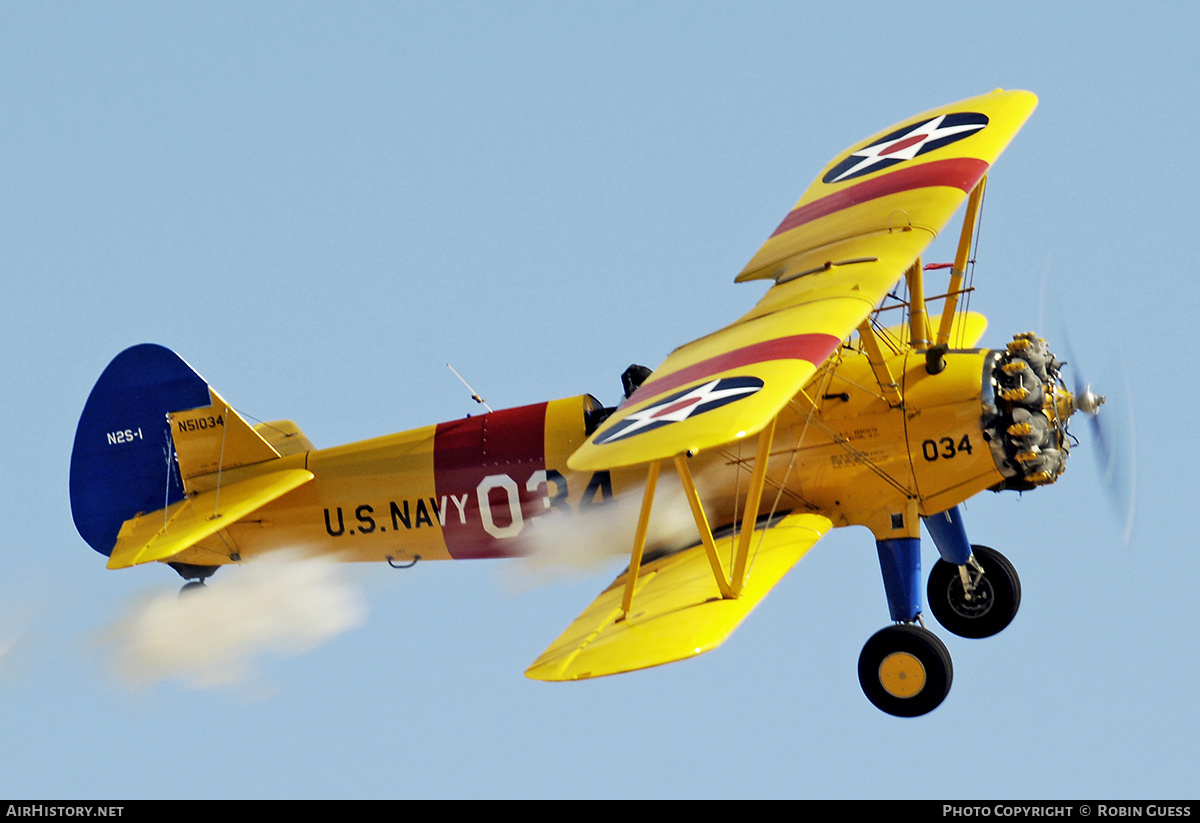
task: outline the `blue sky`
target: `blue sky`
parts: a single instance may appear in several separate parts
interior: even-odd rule
[[[6,471],[0,477],[0,795],[35,797],[471,797],[475,796],[1184,797],[1195,795],[1199,621],[1191,592],[1200,570],[1189,527],[1198,447],[1187,414],[1194,407],[1196,164],[1196,13],[1190,4],[1049,3],[976,4],[631,4],[5,4],[0,10],[0,266]],[[242,411],[261,419],[294,418],[320,447],[455,418],[473,410],[448,361],[496,408],[589,391],[611,403],[629,362],[657,365],[672,348],[732,321],[760,297],[762,286],[731,281],[825,163],[846,146],[914,113],[998,87],[1032,89],[1041,105],[990,175],[972,307],[990,316],[990,346],[1039,325],[1053,346],[1068,325],[1075,354],[1110,397],[1117,431],[1131,433],[1120,362],[1128,363],[1138,459],[1138,522],[1126,546],[1083,442],[1060,484],[1028,494],[982,495],[966,511],[971,539],[1001,548],[1022,573],[1023,611],[1005,633],[984,642],[943,636],[956,664],[953,691],[936,713],[907,722],[878,713],[860,693],[854,666],[863,642],[888,619],[872,538],[863,529],[835,532],[812,551],[722,649],[689,662],[578,685],[532,683],[521,672],[616,573],[615,567],[537,587],[500,562],[329,570],[353,617],[302,652],[255,655],[250,674],[218,686],[169,675],[129,685],[116,625],[180,583],[166,567],[110,572],[74,531],[66,491],[74,426],[92,384],[112,355],[140,341],[172,346]],[[213,588],[235,586],[237,568],[214,577]]]

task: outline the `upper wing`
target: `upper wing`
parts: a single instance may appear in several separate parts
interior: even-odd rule
[[[770,279],[777,282],[751,311],[731,325],[676,350],[568,461],[573,470],[597,470],[651,461],[719,445],[760,431],[795,395],[842,340],[855,330],[925,249],[1031,114],[1038,101],[1029,91],[996,91],[918,115],[846,150],[830,162],[736,280]]]
[[[960,310],[955,314],[950,328],[949,343],[953,348],[963,349],[977,346],[987,329],[988,323],[984,315],[977,312]],[[911,326],[907,322],[883,327],[876,327],[875,332],[881,340],[893,341],[898,345],[908,345],[911,333]]]
[[[722,600],[702,545],[649,562],[640,568],[631,613],[623,617],[622,598],[626,580],[625,573],[600,595],[526,671],[529,678],[554,681],[576,680],[631,671],[684,659],[710,650],[721,644],[799,559],[831,528],[831,521],[817,514],[788,515],[773,526],[755,532],[753,561],[740,597]],[[718,550],[728,555],[733,536],[717,541]]]

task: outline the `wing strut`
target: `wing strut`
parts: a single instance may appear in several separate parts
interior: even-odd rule
[[[957,307],[957,300],[963,284],[972,240],[987,180],[986,173],[971,192],[963,222],[959,243],[940,320],[936,341],[939,346],[948,344],[954,317]]]
[[[632,607],[632,601],[643,554],[650,514],[660,469],[661,461],[654,461],[649,464],[647,480],[632,551],[628,577],[622,603],[623,614],[627,617]]]
[[[918,256],[905,274],[909,292],[909,302],[910,344],[913,349],[919,352],[928,349],[930,344],[930,333],[924,291],[922,259]]]
[[[686,453],[674,456],[674,462],[690,506],[718,589],[722,599],[736,599],[740,597],[745,583],[754,528],[764,491],[767,471],[777,419],[777,414],[759,434],[754,467],[743,514],[741,531],[737,539],[731,577],[727,579],[725,570],[717,551],[714,537],[689,468]],[[621,607],[624,618],[630,615],[643,555],[653,501],[662,461],[649,462],[647,478]]]
[[[751,539],[765,485],[766,472],[778,416],[777,414],[760,433],[753,471],[742,522],[742,529],[738,544],[731,583],[731,592],[734,597],[740,596],[745,580],[745,570],[748,559]]]
[[[686,455],[677,455],[674,460],[676,468],[683,486],[705,549],[708,560],[723,599],[730,599],[733,595],[726,578],[726,574],[717,551],[714,538],[706,515],[704,511],[688,465]]]
[[[898,382],[887,363],[871,323],[871,318],[867,317],[858,329],[867,357],[880,388],[890,407],[895,408],[902,404],[903,398]]]

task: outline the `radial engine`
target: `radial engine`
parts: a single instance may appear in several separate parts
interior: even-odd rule
[[[995,488],[1023,491],[1055,482],[1064,471],[1073,439],[1068,430],[1069,417],[1078,409],[1094,414],[1105,398],[1089,393],[1078,399],[1067,388],[1062,376],[1062,364],[1050,350],[1045,340],[1030,332],[1016,335],[1003,351],[993,351],[985,368],[983,392],[984,436],[988,443],[996,466],[1006,479]]]

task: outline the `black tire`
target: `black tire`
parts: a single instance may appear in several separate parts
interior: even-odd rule
[[[202,580],[193,580],[185,583],[179,593],[179,597],[189,596],[194,592],[198,592],[207,590],[207,587]]]
[[[957,566],[942,560],[938,561],[930,573],[927,590],[929,608],[940,624],[953,634],[967,638],[980,638],[993,636],[1008,626],[1016,616],[1020,604],[1021,594],[1020,580],[1014,567],[1004,555],[986,546],[973,545],[972,550],[984,573],[977,586],[974,599],[967,601]]]
[[[858,669],[861,687],[869,700],[883,712],[900,717],[913,717],[923,715],[937,708],[949,693],[953,676],[952,662],[946,647],[932,632],[914,625],[901,624],[884,628],[869,639],[860,654]]]

